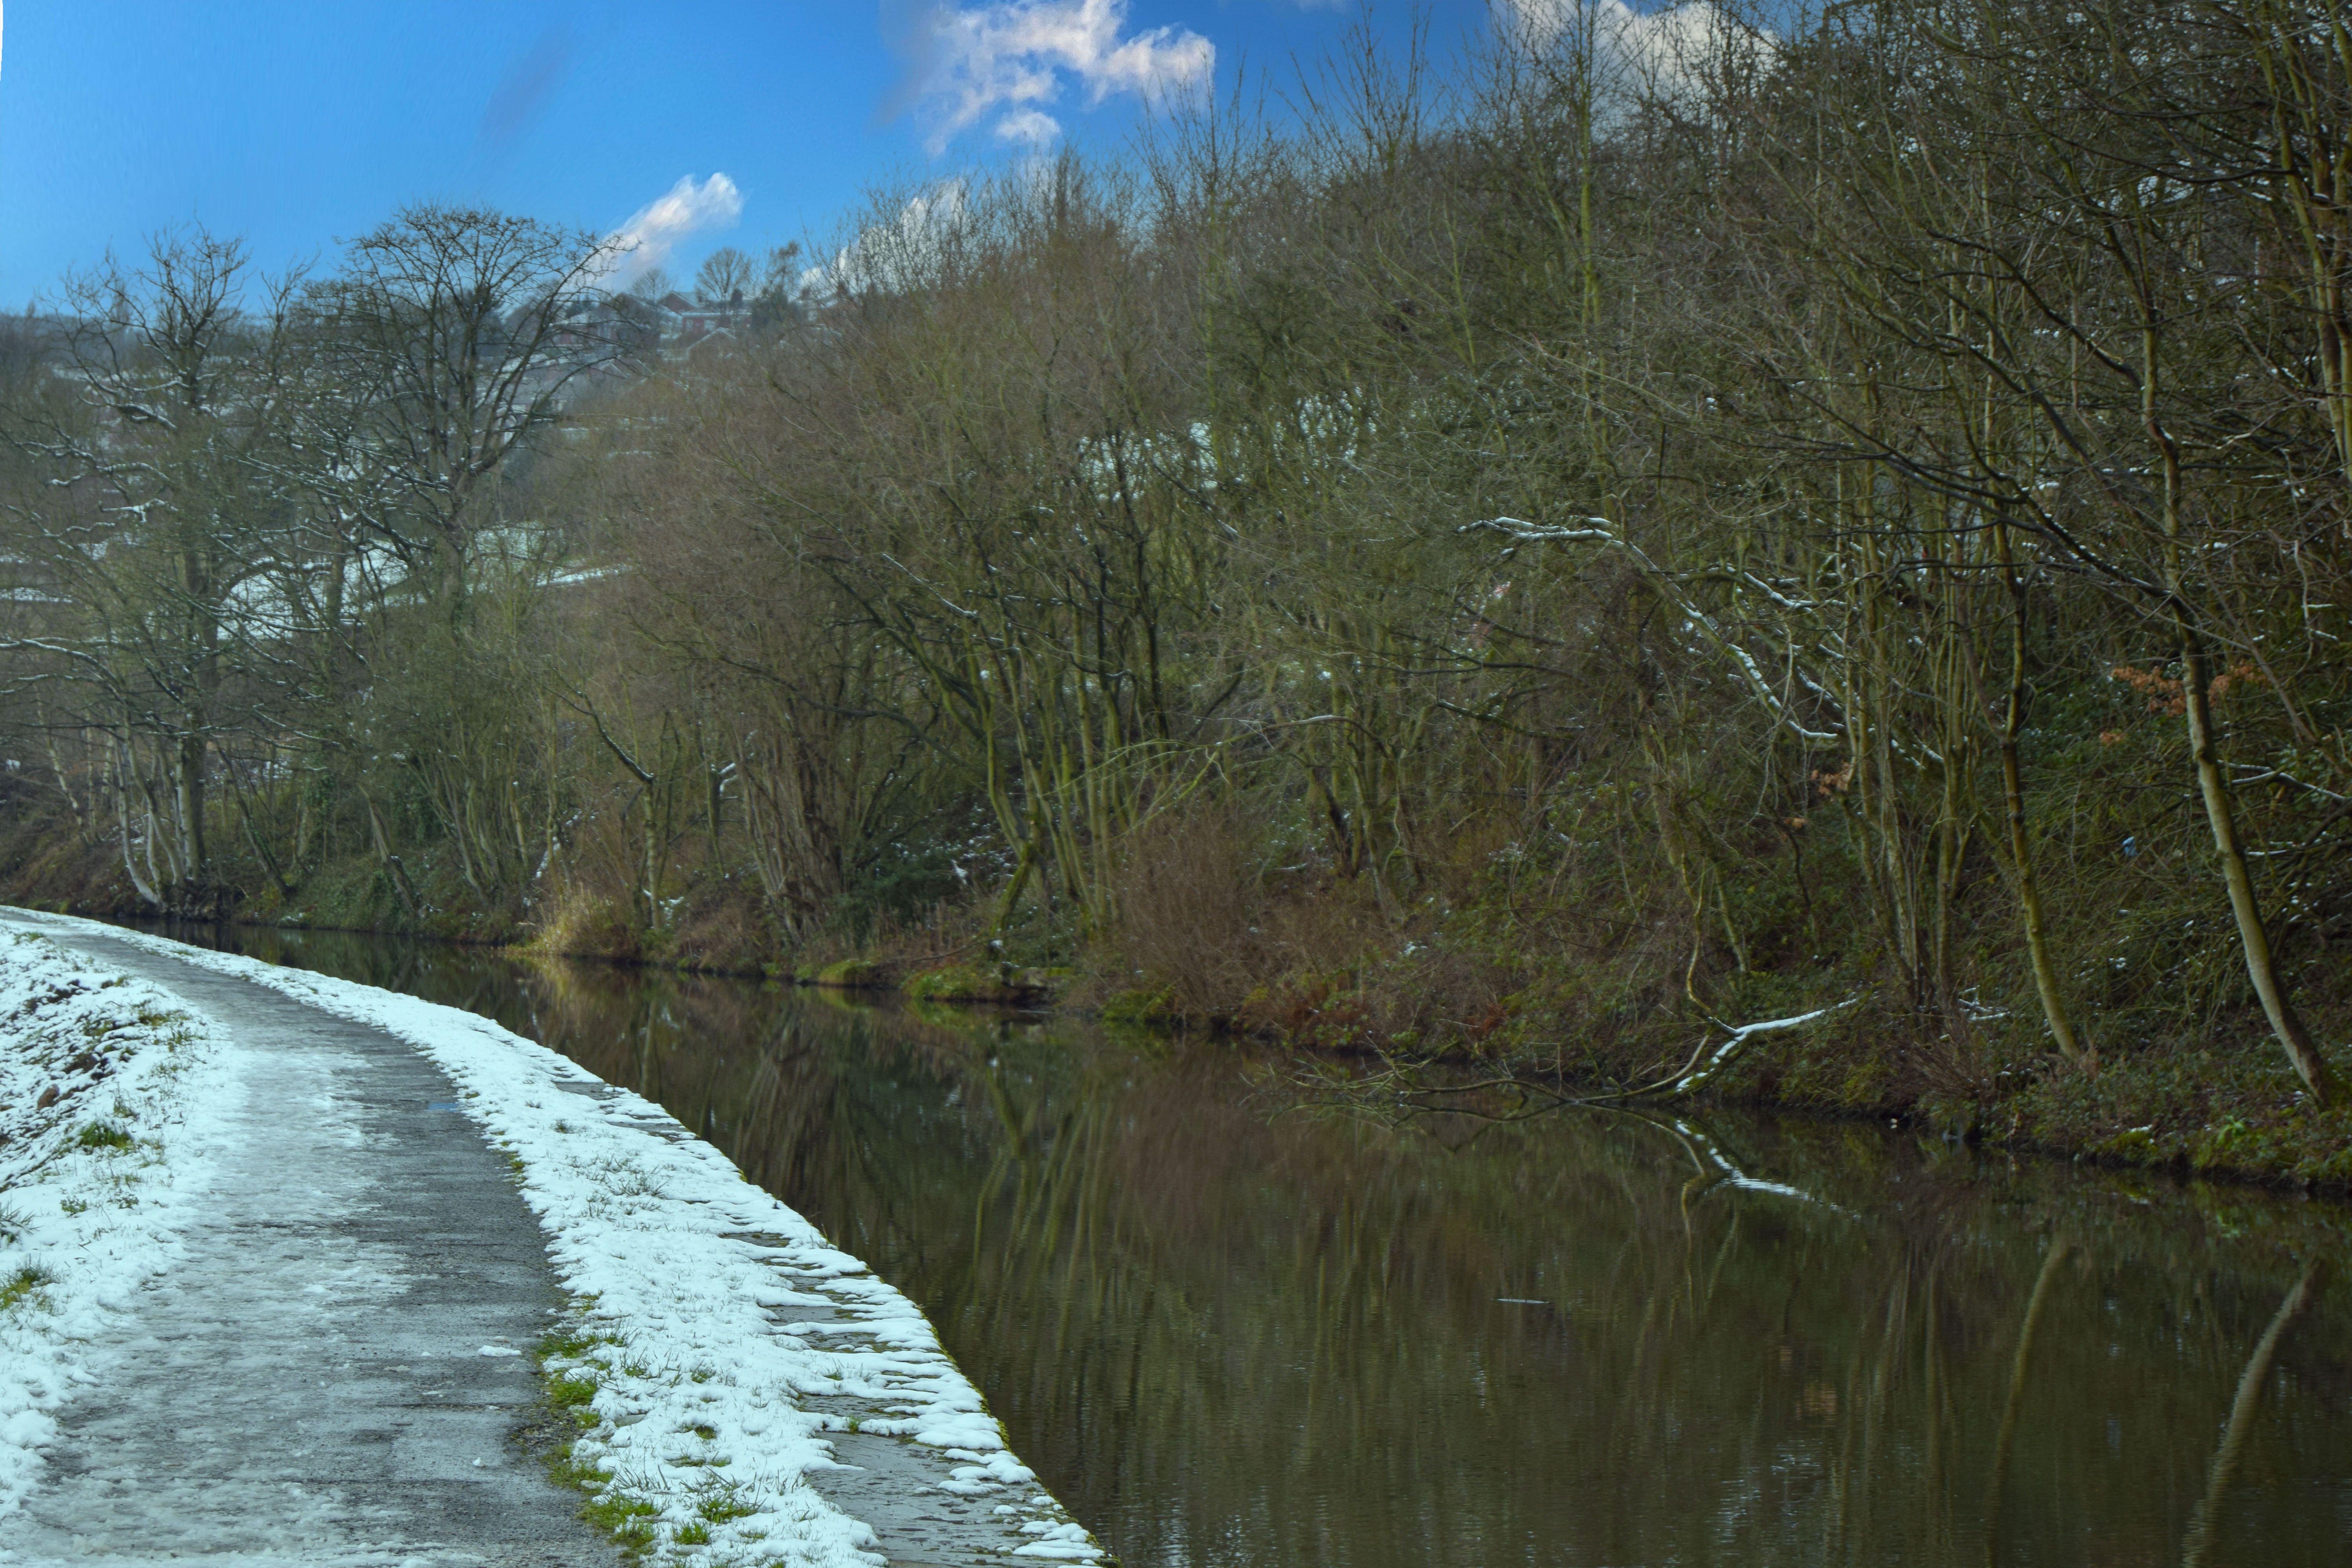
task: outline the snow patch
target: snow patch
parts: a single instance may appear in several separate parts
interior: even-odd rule
[[[112,973],[33,933],[0,925],[0,1516],[18,1510],[39,1479],[43,1450],[58,1437],[58,1411],[79,1389],[97,1383],[95,1348],[128,1326],[140,1294],[182,1251],[178,1230],[209,1184],[204,1131],[222,1097],[238,1092],[226,1041],[176,997],[147,982]]]

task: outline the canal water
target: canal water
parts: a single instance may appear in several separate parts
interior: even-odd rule
[[[2193,1564],[2293,1568],[2352,1561],[2352,1212],[2327,1203],[1973,1152],[1904,1130],[1749,1117],[1564,1112],[1511,1124],[1440,1119],[1389,1129],[1300,1107],[1250,1050],[1020,1019],[909,1011],[756,984],[585,964],[524,964],[485,951],[355,934],[183,927],[172,934],[476,1010],[656,1100],[922,1304],[1044,1481],[1132,1568],[1431,1568],[1434,1565]]]

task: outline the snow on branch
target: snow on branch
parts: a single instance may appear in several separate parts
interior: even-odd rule
[[[1758,662],[1744,646],[1695,603],[1672,574],[1666,572],[1603,517],[1584,518],[1585,527],[1544,526],[1501,515],[1465,524],[1457,531],[1492,531],[1522,542],[1581,542],[1601,544],[1623,552],[1650,583],[1671,599],[1691,626],[1700,631],[1720,654],[1731,661],[1754,696],[1798,735],[1809,741],[1833,742],[1843,738],[1836,733],[1810,730],[1795,717],[1785,700],[1772,689]],[[1786,608],[1800,607],[1767,587],[1767,594]],[[1799,672],[1806,686],[1819,694],[1822,688]]]
[[[1755,1036],[1805,1026],[1860,1001],[1858,994],[1840,1003],[1801,1015],[1735,1026],[1718,1026],[1729,1029],[1728,1038],[1708,1053],[1704,1035],[1698,1048],[1672,1083],[1674,1092],[1685,1093],[1697,1087],[1729,1059],[1739,1047]]]

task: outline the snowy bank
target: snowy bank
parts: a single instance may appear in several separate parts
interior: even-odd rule
[[[112,973],[31,932],[0,928],[0,1516],[17,1510],[38,1478],[41,1450],[57,1437],[56,1412],[78,1386],[92,1383],[99,1345],[128,1322],[141,1288],[172,1263],[179,1246],[174,1226],[205,1187],[203,1129],[210,1099],[231,1090],[220,1039],[170,995],[146,982]]]
[[[260,984],[412,1043],[456,1083],[459,1109],[510,1157],[522,1194],[545,1228],[553,1270],[579,1305],[547,1364],[559,1397],[591,1425],[572,1449],[573,1471],[594,1496],[596,1514],[662,1563],[875,1564],[875,1532],[823,1498],[807,1479],[835,1465],[826,1432],[885,1433],[939,1452],[952,1463],[943,1486],[965,1498],[991,1499],[1013,1559],[1099,1563],[1106,1555],[1011,1454],[1001,1428],[917,1307],[787,1206],[745,1181],[728,1160],[651,1102],[470,1013],[369,987],[63,917],[12,915],[64,932],[79,927]]]

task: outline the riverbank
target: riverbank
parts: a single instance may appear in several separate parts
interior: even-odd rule
[[[867,944],[820,947],[787,963],[748,934],[756,921],[716,897],[691,907],[658,952],[609,919],[570,918],[541,931],[422,932],[541,958],[567,958],[814,986],[838,996],[898,995],[916,1004],[1048,1007],[1113,1025],[1205,1029],[1281,1045],[1307,1062],[1330,1058],[1438,1073],[1523,1078],[1541,1090],[1582,1095],[1645,1081],[1729,1033],[1669,999],[1637,1018],[1601,983],[1561,964],[1534,963],[1515,989],[1469,987],[1461,973],[1480,964],[1470,918],[1423,921],[1373,941],[1327,939],[1329,956],[1272,968],[1246,987],[1228,974],[1188,987],[1122,969],[1099,952],[1087,966],[972,960],[984,945],[948,916]],[[1695,1098],[1802,1114],[1924,1123],[1944,1135],[2060,1159],[2352,1195],[2352,1105],[2321,1110],[2290,1071],[2249,999],[2201,1010],[2192,1021],[2091,1014],[2084,1027],[2105,1045],[2095,1063],[2069,1064],[2047,1047],[2032,1017],[1973,1004],[1932,1019],[1892,1004],[1883,980],[1864,965],[1739,973],[1732,998],[1755,1018],[1823,1013],[1814,1026],[1754,1036],[1724,1059]],[[2326,974],[2307,975],[2323,1040],[2341,1036],[2346,1014]],[[1339,931],[1371,926],[1336,892],[1324,925]],[[305,918],[249,922],[291,930],[321,929]]]
[[[473,1015],[362,986],[68,918],[11,914],[10,922],[89,952],[98,969],[163,971],[183,982],[158,990],[205,994],[204,1014],[257,996],[349,1045],[359,1041],[434,1075],[446,1087],[389,1106],[364,1127],[356,1146],[370,1149],[462,1131],[484,1162],[491,1195],[509,1202],[532,1237],[549,1305],[531,1312],[532,1329],[478,1339],[480,1367],[504,1366],[582,1419],[561,1469],[589,1490],[593,1518],[656,1561],[867,1563],[877,1545],[894,1557],[988,1552],[1088,1563],[1103,1554],[1008,1451],[1000,1429],[915,1307],[655,1106]],[[186,1262],[159,1251],[148,1259],[148,1276],[166,1281]],[[527,1364],[533,1344],[542,1352],[543,1386]],[[510,1457],[499,1432],[492,1458]]]

